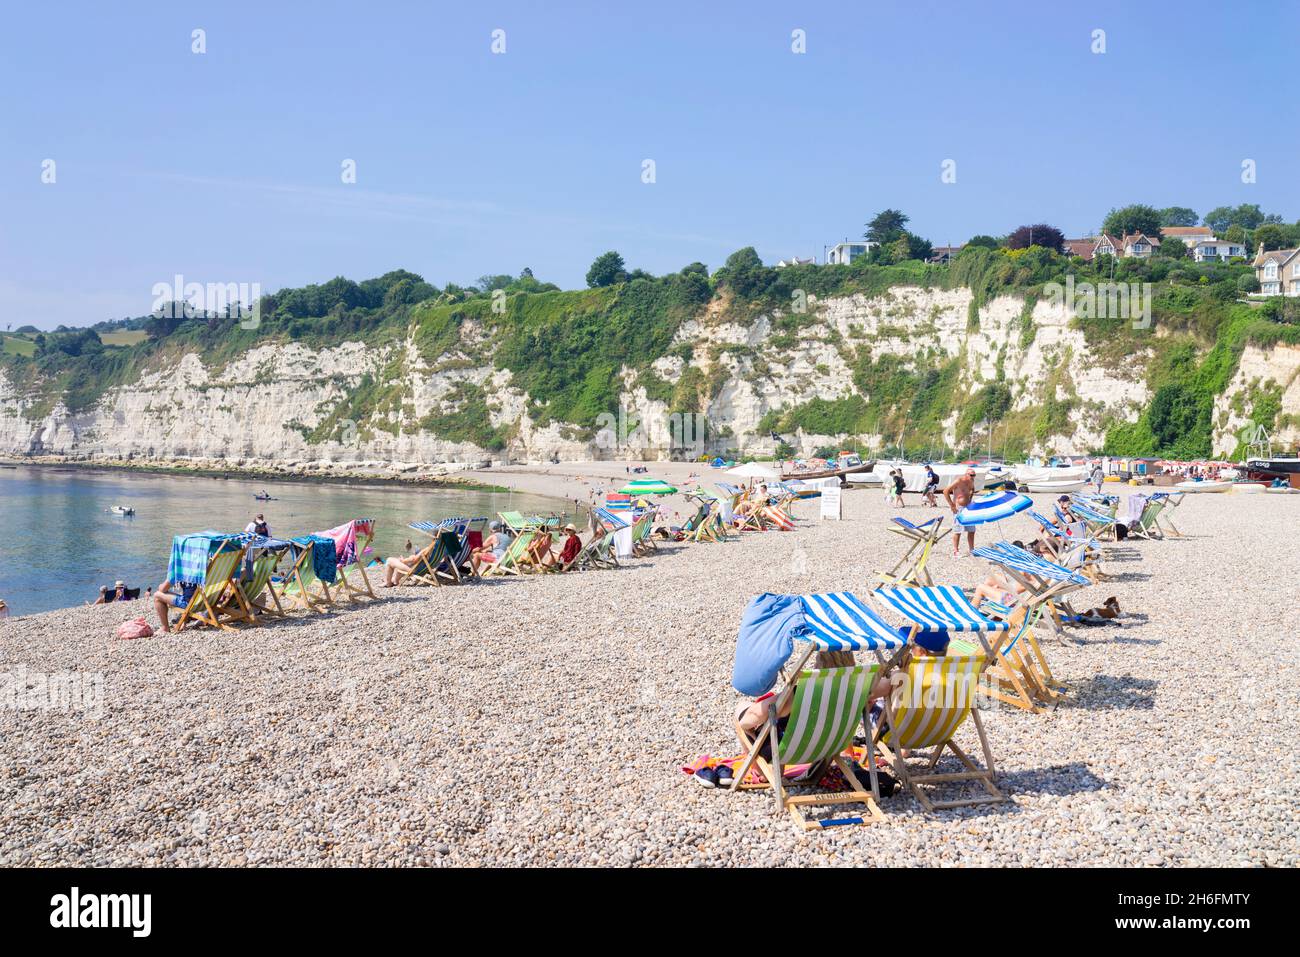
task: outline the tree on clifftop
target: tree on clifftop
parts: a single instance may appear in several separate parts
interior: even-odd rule
[[[596,258],[592,264],[586,275],[586,281],[589,287],[594,288],[608,286],[624,281],[627,277],[625,263],[621,255],[615,251],[609,251]]]
[[[1022,225],[1010,234],[1007,241],[1008,249],[1023,249],[1031,246],[1036,246],[1061,252],[1064,247],[1065,238],[1061,231],[1047,224]]]
[[[1103,231],[1118,238],[1128,234],[1141,232],[1149,238],[1159,239],[1161,235],[1161,213],[1149,205],[1136,204],[1117,209],[1112,209],[1103,222]]]
[[[879,213],[868,223],[864,237],[869,241],[884,246],[894,243],[903,233],[910,218],[900,211],[892,209],[886,209]]]
[[[1187,227],[1196,226],[1199,221],[1198,214],[1190,208],[1184,207],[1168,207],[1159,211],[1160,226]]]

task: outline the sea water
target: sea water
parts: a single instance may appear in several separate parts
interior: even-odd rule
[[[281,482],[72,469],[30,468],[0,468],[0,595],[12,615],[31,614],[95,601],[100,587],[121,579],[131,588],[157,587],[165,577],[173,535],[206,530],[241,531],[260,511],[276,537],[287,538],[334,527],[356,517],[377,520],[373,555],[405,554],[407,540],[420,549],[429,539],[407,527],[409,522],[458,516],[494,518],[500,510],[547,515],[573,511],[572,503],[530,494],[384,485],[354,485]],[[134,507],[134,516],[121,516],[108,511],[114,504]],[[259,502],[253,497],[264,489],[277,500]]]

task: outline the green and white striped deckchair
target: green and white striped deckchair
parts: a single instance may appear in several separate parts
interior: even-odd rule
[[[232,588],[218,610],[220,614],[231,619],[247,621],[251,624],[257,624],[260,615],[286,616],[275,589],[269,586],[283,552],[266,549],[258,552],[253,559],[250,580],[241,582],[237,577],[232,579]],[[264,592],[270,595],[270,604],[259,600]]]
[[[1164,538],[1164,531],[1158,521],[1159,514],[1165,509],[1167,500],[1163,498],[1152,498],[1145,503],[1143,510],[1137,522],[1128,527],[1128,536],[1151,540]]]
[[[191,620],[217,629],[236,630],[223,619],[231,617],[222,612],[225,594],[244,557],[244,547],[235,539],[229,539],[221,544],[209,559],[202,585],[196,588],[173,630],[178,632]],[[236,588],[233,599],[237,604],[243,602],[243,597]],[[241,608],[245,615],[251,618],[251,612],[245,608]]]
[[[521,574],[520,560],[526,553],[536,534],[533,530],[525,530],[516,536],[511,542],[503,556],[497,562],[482,564],[481,577],[506,574],[513,575]]]
[[[279,597],[291,607],[300,608],[307,611],[318,611],[320,606],[332,606],[336,602],[329,589],[329,585],[316,575],[313,562],[313,549],[309,547],[300,547],[290,569],[279,584]],[[274,579],[271,587],[275,589]]]
[[[917,655],[909,661],[903,681],[895,684],[885,703],[885,720],[876,733],[876,743],[892,765],[900,782],[907,787],[926,811],[981,804],[1000,803],[1008,800],[994,785],[996,769],[979,712],[974,706],[979,689],[979,677],[986,660],[981,654],[930,657]],[[946,801],[932,801],[921,786],[958,783],[975,781],[985,789],[987,795]],[[984,768],[979,767],[952,738],[969,717],[974,723],[984,755]],[[966,767],[963,771],[939,772],[935,769],[946,748]],[[934,749],[926,759],[926,770],[922,773],[909,769],[905,751],[913,758],[924,749]]]
[[[641,555],[649,551],[656,551],[657,547],[651,536],[655,514],[654,510],[648,510],[641,515],[632,526],[631,534],[632,538],[632,546],[634,554]]]
[[[798,830],[805,831],[835,826],[869,824],[885,819],[878,805],[879,793],[868,713],[868,696],[881,665],[874,664],[806,670],[770,701],[767,725],[752,739],[737,720],[736,731],[748,753],[734,777],[732,789],[772,788],[776,799],[778,812],[789,811]],[[782,777],[785,767],[798,764],[813,764],[812,786],[818,786],[833,765],[839,768],[851,790],[791,795]],[[857,775],[863,770],[842,756],[860,727],[867,736],[870,790],[864,789]],[[866,806],[867,814],[840,818],[807,819],[803,814],[802,807],[859,804]],[[778,718],[788,700],[791,706],[784,732],[778,732]],[[758,783],[744,781],[756,763],[765,780]],[[761,753],[765,740],[770,746],[770,760]]]

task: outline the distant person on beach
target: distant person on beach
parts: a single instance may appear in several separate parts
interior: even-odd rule
[[[974,496],[975,468],[968,469],[943,490],[944,498],[955,517],[963,508],[970,504]],[[965,529],[968,543],[968,554],[973,554],[975,538],[974,527],[967,529],[955,518],[955,531],[953,537],[953,554],[955,558],[959,553],[961,533]]]
[[[253,521],[250,521],[243,531],[248,534],[254,534],[266,538],[270,538],[270,531],[269,524],[266,522],[262,513],[258,513]]]
[[[503,558],[509,548],[511,540],[511,534],[500,521],[493,520],[490,524],[491,534],[485,539],[481,548],[474,550],[471,554],[471,566],[475,574],[479,574],[483,564],[495,564]]]
[[[122,580],[117,580],[111,590],[106,586],[101,586],[99,596],[96,601],[91,603],[96,605],[116,602],[127,601],[127,588]]]
[[[1101,493],[1104,480],[1104,475],[1100,464],[1095,464],[1090,475],[1091,483],[1095,485],[1097,493]]]
[[[937,507],[936,495],[940,482],[939,477],[930,464],[925,465],[926,475],[926,482],[923,494],[926,503],[931,507]]]
[[[155,610],[163,631],[167,633],[171,631],[169,623],[169,607],[175,607],[183,610],[189,603],[197,589],[197,585],[185,585],[179,586],[179,591],[175,590],[178,586],[169,580],[160,584],[157,591],[153,595],[153,599]]]
[[[905,503],[903,497],[905,486],[905,481],[900,469],[895,469],[892,474],[895,504],[900,508],[905,508]]]

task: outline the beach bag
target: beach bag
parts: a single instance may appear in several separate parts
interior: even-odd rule
[[[116,629],[116,638],[123,640],[152,637],[154,633],[144,617],[139,617],[122,622]]]

